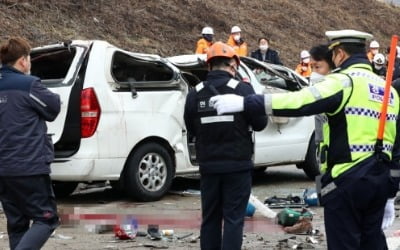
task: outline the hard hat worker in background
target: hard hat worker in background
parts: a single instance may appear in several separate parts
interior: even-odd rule
[[[234,49],[238,56],[247,56],[248,54],[248,47],[246,41],[245,43],[243,39],[241,36],[241,29],[237,26],[233,26],[231,29],[231,34],[228,39],[227,44],[231,46]]]
[[[311,74],[312,70],[311,69],[311,62],[310,64],[311,58],[310,54],[307,50],[303,50],[300,54],[300,63],[297,65],[295,70],[296,72],[304,77],[309,78]]]
[[[369,46],[369,50],[367,54],[367,56],[370,62],[372,63],[374,57],[378,52],[379,54],[379,50],[380,46],[379,44],[376,40],[372,40],[374,41],[371,41]]]
[[[205,81],[199,84],[188,93],[185,106],[184,117],[189,137],[195,137],[196,152],[201,178],[201,195],[202,217],[200,244],[202,249],[213,249],[240,250],[242,246],[244,218],[251,190],[253,165],[252,160],[254,149],[252,134],[249,127],[256,131],[264,129],[267,124],[267,117],[263,114],[253,116],[245,112],[232,113],[219,117],[209,101],[213,95],[233,93],[243,97],[255,93],[251,85],[233,79],[241,60],[231,46],[221,42],[216,42],[210,48],[207,54],[207,61],[209,72]]]
[[[209,27],[204,27],[202,30],[202,38],[197,41],[197,45],[195,53],[198,54],[206,54],[209,48],[213,43],[213,39],[214,33],[213,28]]]
[[[378,140],[377,132],[380,123],[379,118],[383,104],[385,81],[374,73],[366,56],[365,41],[372,38],[371,34],[353,30],[339,30],[337,31],[327,31],[326,35],[330,41],[329,47],[332,51],[332,60],[338,69],[333,73],[325,76],[324,80],[314,85],[295,92],[259,95],[252,95],[245,97],[229,94],[212,97],[211,101],[219,114],[243,111],[253,115],[264,114],[278,116],[305,116],[323,113],[328,117],[329,132],[327,140],[327,146],[321,154],[322,187],[320,203],[324,206],[324,217],[328,249],[333,250],[358,249],[366,250],[387,249],[386,242],[382,229],[388,227],[394,220],[394,197],[398,189],[398,183],[391,174],[395,172],[399,158],[398,142],[396,138],[399,107],[399,98],[395,89],[391,86],[387,109],[386,122],[382,141]]]
[[[383,54],[379,53],[375,55],[373,59],[373,65],[372,63],[373,72],[378,75],[384,79],[385,79],[387,70],[386,68],[386,64],[385,57]]]

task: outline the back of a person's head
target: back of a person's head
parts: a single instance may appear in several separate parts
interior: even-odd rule
[[[0,50],[0,61],[2,65],[13,65],[20,57],[24,56],[28,56],[30,53],[31,48],[28,42],[24,39],[20,37],[15,37],[8,39],[5,43],[1,45]]]
[[[214,70],[216,69],[220,69],[229,65],[229,63],[231,60],[231,58],[219,56],[213,58],[209,61],[210,67],[210,68]]]

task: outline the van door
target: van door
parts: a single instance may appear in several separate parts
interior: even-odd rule
[[[55,158],[72,156],[79,148],[81,135],[80,132],[80,95],[84,81],[86,58],[92,42],[85,42],[81,41],[78,43],[71,42],[34,48],[31,53],[31,64],[32,62],[31,74],[41,78],[43,84],[53,92],[60,95],[61,103],[61,109],[60,113],[54,122],[47,123],[48,128],[48,132],[52,137],[55,149]]]

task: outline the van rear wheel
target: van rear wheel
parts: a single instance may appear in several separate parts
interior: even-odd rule
[[[171,187],[174,173],[172,160],[167,150],[159,144],[155,143],[149,143],[141,146],[130,156],[127,162],[126,170],[124,176],[124,184],[125,192],[132,198],[139,201],[155,201],[161,199],[169,189]]]

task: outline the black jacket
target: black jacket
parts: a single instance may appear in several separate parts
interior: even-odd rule
[[[378,75],[382,77],[386,77],[386,73],[387,71],[386,67],[383,66],[382,68],[378,69],[377,70],[373,64],[372,66],[373,72]]]
[[[398,58],[395,59],[394,68],[393,76],[392,80],[395,80],[400,78],[400,59]]]
[[[251,52],[251,57],[259,60],[262,61],[274,64],[283,65],[279,57],[278,52],[269,48],[268,49],[265,55],[265,59],[263,60],[262,54],[260,49],[258,49],[254,51]]]
[[[234,88],[227,86],[228,81],[232,78],[230,74],[224,71],[210,71],[203,85],[198,85],[197,89],[192,89],[189,93],[186,100],[184,116],[186,126],[189,134],[196,137],[196,151],[201,173],[226,173],[252,169],[253,168],[252,159],[253,150],[252,133],[249,127],[256,131],[264,129],[267,124],[267,117],[263,115],[251,116],[243,112],[218,116],[215,110],[208,103],[209,98],[216,94],[209,85],[213,86],[219,94],[233,93],[244,96],[254,94],[254,90],[249,84],[241,82]],[[229,118],[233,120],[223,122],[211,120]],[[201,90],[198,86],[204,86]]]
[[[50,174],[50,163],[52,162],[54,155],[53,145],[47,133],[46,121],[54,121],[60,110],[60,99],[58,95],[53,93],[42,85],[39,78],[25,74],[9,66],[3,66],[0,70],[0,176],[26,176],[44,174]]]

